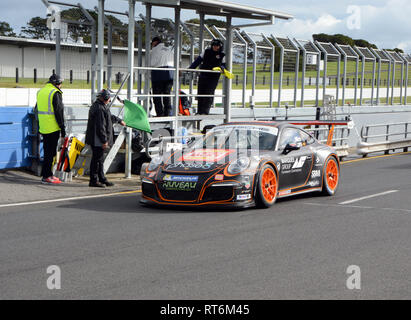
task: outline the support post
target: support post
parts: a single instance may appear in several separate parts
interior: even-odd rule
[[[394,59],[392,59],[392,78],[391,97],[391,105],[394,105],[394,92],[395,84],[396,68],[396,63]]]
[[[387,89],[386,104],[389,105],[389,95],[390,87],[391,71],[391,62],[389,59],[388,64],[389,62],[388,68],[387,85]]]
[[[306,63],[307,58],[307,54],[305,48],[302,46],[300,46],[302,53],[303,57],[302,58],[302,75],[301,92],[301,96],[300,107],[304,107],[304,97],[305,81]]]
[[[127,90],[127,99],[131,100],[134,81],[134,45],[135,23],[135,0],[129,0],[129,12],[128,35],[128,70],[129,74]],[[132,151],[131,147],[132,137],[132,129],[128,127],[126,129],[126,142],[125,165],[125,178],[131,178]]]
[[[326,52],[324,52],[324,62],[323,79],[323,108],[324,106],[324,101],[326,93],[326,88],[327,72],[327,62],[328,56]]]
[[[335,102],[336,100],[336,106],[339,106],[339,91],[340,87],[341,69],[341,55],[339,52],[338,56],[337,65],[337,75],[336,92],[336,97]],[[333,46],[336,52],[338,52],[338,50]]]
[[[203,33],[204,27],[204,22],[205,14],[202,12],[200,12],[200,22],[199,29],[200,27],[199,36],[199,54],[201,54],[204,48],[204,31]]]
[[[61,45],[60,24],[59,24],[57,29],[55,29],[56,41],[56,74],[60,75],[61,77]]]
[[[263,34],[262,35],[263,39],[264,39],[271,49],[271,54],[270,73],[270,90],[269,103],[269,107],[271,108],[273,107],[273,103],[274,79],[274,75],[275,55],[275,47],[271,41]]]
[[[294,107],[297,107],[297,92],[298,88],[299,72],[299,56],[300,50],[297,46],[293,45],[295,47],[296,51],[296,60],[295,73],[295,77],[294,94]],[[290,43],[292,43],[292,42],[289,38]]]
[[[345,97],[346,81],[347,65],[347,57],[344,53],[344,61],[343,78],[343,83],[342,100],[342,106],[346,105],[345,104]]]
[[[362,105],[363,97],[364,78],[365,74],[365,59],[364,55],[361,55],[361,62],[362,66],[361,73],[361,78],[360,95],[360,101],[359,105],[361,106]]]
[[[401,72],[400,89],[400,101],[399,103],[401,106],[402,102],[403,94],[403,90],[404,74],[404,65],[402,62],[401,67]]]
[[[226,65],[229,70],[232,71],[232,47],[233,41],[232,22],[232,18],[229,14],[226,18],[227,29],[226,30]],[[229,122],[231,119],[231,95],[232,79],[227,78],[226,80],[225,93],[224,92],[225,98],[225,102],[224,109],[226,117],[224,121],[225,121],[225,123]]]
[[[381,78],[381,60],[379,60],[378,65],[378,69],[377,73],[378,71],[377,78],[377,89],[376,96],[377,100],[377,104],[378,106],[380,102],[379,99],[379,94]]]
[[[354,99],[354,105],[357,105],[357,96],[358,84],[358,80],[359,64],[359,56],[357,56],[356,61],[356,65],[355,82]]]
[[[140,67],[142,67],[143,63],[142,62],[142,51],[143,47],[142,40],[143,36],[142,35],[142,27],[137,24],[134,26],[137,28],[138,32],[138,55],[137,53],[138,65]],[[138,70],[137,73],[138,77],[137,82],[138,82],[137,87],[138,85],[138,94],[141,94],[142,92],[142,74],[140,70]],[[140,99],[138,99],[138,103],[141,104]]]
[[[174,23],[175,23],[174,52],[174,66],[175,70],[174,79],[174,90],[175,94],[174,99],[174,107],[173,114],[175,119],[172,124],[172,129],[174,129],[174,134],[178,136],[178,125],[179,125],[178,121],[179,99],[179,86],[180,88],[179,80],[180,58],[180,45],[181,40],[180,27],[180,21],[181,7],[174,7],[175,14],[175,18]]]
[[[112,81],[112,39],[113,27],[109,19],[106,19],[106,21],[108,25],[108,42],[107,61],[107,86],[110,90],[111,89]]]
[[[103,80],[104,58],[104,1],[106,0],[99,0],[98,5],[98,73],[97,90],[99,91],[103,89]]]
[[[373,72],[372,85],[371,102],[371,106],[375,105],[374,104],[374,96],[375,82],[376,76],[375,78],[376,68],[376,61],[374,58],[373,63]]]
[[[151,5],[146,3],[146,9],[145,32],[145,66],[148,67],[150,66],[151,37],[151,15],[152,7]],[[150,79],[149,72],[151,71],[146,71],[144,74],[144,95],[148,95],[150,91]],[[144,107],[148,115],[149,115],[150,112],[149,107],[149,102],[151,98],[152,97],[147,97],[144,101]]]
[[[319,107],[319,93],[320,71],[321,57],[321,53],[318,53],[317,60],[317,67],[316,84],[316,101],[315,105],[318,109]]]
[[[407,105],[407,95],[408,83],[409,67],[409,63],[406,57],[403,57],[405,69],[405,80],[404,101],[404,105]]]
[[[91,97],[92,103],[96,98],[96,72],[97,68],[96,57],[96,26],[95,22],[94,22],[91,29],[91,57]]]

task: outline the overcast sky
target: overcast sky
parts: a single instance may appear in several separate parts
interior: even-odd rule
[[[312,0],[290,0],[286,1],[270,0],[231,0],[230,2],[283,12],[294,15],[294,20],[287,22],[278,20],[274,25],[267,27],[254,27],[246,29],[252,32],[263,32],[280,36],[286,36],[302,39],[311,39],[312,33],[326,33],[330,34],[341,33],[356,39],[364,39],[375,44],[380,48],[390,48],[399,47],[411,53],[411,0],[342,0],[338,1]],[[41,0],[0,0],[0,21],[6,21],[19,33],[21,27],[27,23],[31,17],[38,16],[45,17],[46,10]],[[122,0],[106,0],[106,9],[125,12],[128,8],[128,1]],[[159,18],[172,17],[174,12],[169,9],[153,7],[153,16]],[[84,7],[91,9],[98,4],[98,0],[80,0]],[[197,17],[194,11],[183,10],[182,15],[182,20]],[[137,2],[136,15],[145,12],[144,6]],[[79,0],[59,0],[63,2],[77,3]],[[239,23],[243,23],[246,21],[233,21]]]

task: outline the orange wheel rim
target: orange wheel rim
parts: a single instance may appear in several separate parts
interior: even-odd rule
[[[339,176],[338,171],[338,167],[335,161],[334,160],[330,160],[327,165],[326,170],[326,179],[328,187],[332,190],[333,190],[337,187],[338,183]]]
[[[277,181],[276,176],[273,170],[271,169],[267,169],[263,172],[262,179],[262,191],[264,199],[268,202],[272,202],[275,199],[277,190]]]

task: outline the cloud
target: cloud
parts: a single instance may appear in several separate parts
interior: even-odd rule
[[[370,5],[361,6],[361,29],[357,31],[359,35],[369,38],[370,42],[375,42],[380,48],[393,48],[400,43],[406,43],[411,41],[411,38],[409,30],[411,30],[411,6],[408,0],[389,0],[384,5],[379,7]]]
[[[315,20],[311,19],[294,19],[290,21],[284,22],[278,22],[273,26],[269,27],[270,31],[276,36],[285,36],[294,37],[302,39],[312,39],[312,34],[319,33],[334,33],[343,22],[343,20],[337,18],[332,15],[328,14],[323,14]]]
[[[411,52],[411,48],[410,44],[411,38],[410,32],[411,28],[411,5],[409,0],[364,0],[354,1],[355,5],[359,10],[359,14],[361,24],[359,29],[354,29],[349,27],[353,12],[347,11],[348,7],[352,5],[352,1],[345,0],[337,2],[323,2],[311,0],[303,1],[297,0],[291,5],[283,2],[271,10],[281,11],[293,14],[296,18],[291,21],[284,21],[278,20],[274,26],[261,29],[261,31],[271,33],[275,35],[293,37],[304,39],[312,39],[312,34],[317,33],[326,33],[330,34],[341,33],[349,36],[355,39],[364,39],[375,44],[380,48],[393,48],[401,45],[404,50]]]
[[[411,41],[404,41],[399,43],[394,47],[402,49],[405,52],[411,53]]]

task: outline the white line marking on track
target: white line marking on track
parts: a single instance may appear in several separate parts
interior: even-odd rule
[[[359,201],[367,199],[384,195],[394,193],[399,191],[397,190],[390,190],[380,193],[371,195],[358,198],[346,201],[339,203],[341,205],[348,204]]]
[[[395,208],[382,208],[376,207],[362,206],[346,205],[334,204],[330,204],[314,203],[304,202],[305,205],[310,205],[324,207],[331,207],[350,208],[369,209],[381,210],[388,211],[399,211],[404,212],[411,213],[411,210],[407,209]]]
[[[364,206],[353,206],[355,205],[347,206],[343,206],[339,204],[331,204],[315,203],[311,203],[305,202],[304,204],[316,206],[327,207],[329,206],[334,207],[347,207],[352,208],[369,209],[375,209],[374,207]]]
[[[135,190],[133,191],[129,191],[112,193],[95,195],[84,196],[65,198],[57,199],[43,200],[28,202],[15,203],[7,204],[2,204],[1,203],[0,208],[7,207],[21,206],[48,203],[59,202],[75,200],[81,200],[86,199],[99,198],[111,196],[129,194],[142,192],[139,190]]]

